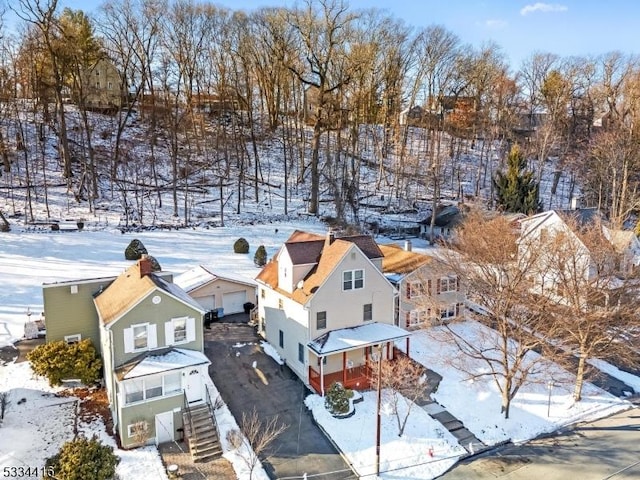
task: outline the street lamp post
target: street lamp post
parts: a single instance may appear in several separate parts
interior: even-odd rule
[[[552,389],[554,385],[554,384],[553,380],[549,380],[547,383],[548,393],[548,402],[547,417],[550,417],[550,413],[551,397]]]

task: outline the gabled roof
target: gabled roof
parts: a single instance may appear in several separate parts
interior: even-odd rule
[[[396,244],[389,244],[387,245],[380,245],[380,249],[384,256],[382,263],[383,273],[390,273],[407,274],[414,271],[420,267],[434,260],[429,256],[410,251],[405,250]]]
[[[313,351],[318,355],[326,355],[334,353],[358,349],[368,345],[373,345],[388,341],[392,341],[408,337],[412,334],[401,328],[394,325],[375,322],[359,326],[329,331],[308,343],[307,347]]]
[[[281,294],[301,304],[305,304],[325,281],[334,270],[350,249],[358,247],[353,243],[342,239],[336,239],[330,244],[324,242],[321,253],[314,266],[303,280],[302,284],[302,288],[297,288],[291,293],[290,293],[278,287],[278,260],[271,260],[261,271],[255,279],[267,285]]]
[[[161,290],[196,310],[204,313],[201,306],[179,287],[164,280],[154,273],[145,273],[144,266],[141,273],[141,265],[145,260],[141,259],[119,276],[105,289],[97,294],[94,299],[97,310],[103,323],[108,324],[118,319],[135,305],[156,290]]]
[[[351,235],[353,236],[339,237],[340,240],[348,241],[353,243],[357,245],[362,252],[370,259],[375,259],[384,257],[378,245],[370,235]]]
[[[317,263],[324,246],[325,240],[321,239],[322,240],[297,241],[292,242],[288,240],[284,245],[284,247],[288,253],[293,265],[305,265]]]
[[[225,272],[219,272],[215,273],[211,267],[200,265],[175,277],[174,282],[177,285],[187,292],[191,292],[199,288],[217,280],[225,280],[250,286],[255,287],[256,284],[254,280],[234,274]]]
[[[290,236],[286,242],[298,242],[305,241],[320,240],[324,240],[326,237],[316,234],[299,230],[295,230]]]
[[[143,353],[115,370],[116,375],[119,380],[134,378],[183,368],[203,364],[209,364],[210,360],[202,353],[195,350],[191,350],[175,348],[166,348]]]

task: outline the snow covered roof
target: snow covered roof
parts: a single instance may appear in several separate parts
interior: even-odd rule
[[[214,269],[211,267],[200,265],[175,277],[174,282],[177,285],[187,292],[190,292],[218,279],[220,279],[252,286],[257,286],[255,280],[236,274],[225,272],[218,272],[214,273]]]
[[[210,360],[201,352],[194,350],[190,350],[175,348],[171,348],[152,352],[148,352],[126,364],[116,369],[116,375],[120,380],[133,378],[150,375],[197,365],[209,364]]]
[[[318,355],[324,355],[361,348],[365,346],[376,344],[387,341],[392,341],[408,337],[411,333],[397,326],[375,322],[369,324],[330,331],[308,343],[307,346]]]

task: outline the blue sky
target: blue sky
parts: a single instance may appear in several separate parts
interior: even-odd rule
[[[636,0],[552,0],[539,2],[534,0],[347,0],[353,10],[374,7],[383,9],[417,27],[439,24],[459,36],[462,41],[477,47],[485,41],[492,40],[502,47],[513,69],[517,69],[523,60],[535,51],[555,53],[561,56],[582,55],[595,55],[617,50],[626,53],[640,53],[640,3]],[[248,10],[269,6],[292,6],[295,2],[287,0],[220,0],[213,3],[231,8]],[[103,0],[59,0],[60,5],[91,12]]]

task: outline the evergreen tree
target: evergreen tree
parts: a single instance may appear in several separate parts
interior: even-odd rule
[[[261,267],[265,265],[267,261],[267,253],[265,248],[264,245],[260,245],[256,251],[254,255],[254,264],[259,267]]]
[[[533,171],[526,171],[526,159],[517,144],[512,147],[507,160],[507,169],[506,174],[499,170],[493,180],[496,193],[498,207],[507,212],[531,214],[538,212],[540,208],[539,195],[539,186],[535,181]]]
[[[54,478],[60,480],[109,480],[115,478],[116,470],[119,459],[113,452],[113,447],[102,444],[95,435],[90,439],[80,437],[65,443],[61,448],[60,452],[47,460],[44,478]],[[55,477],[48,475],[49,469],[55,473]]]
[[[89,385],[97,381],[100,377],[102,362],[90,339],[85,339],[69,345],[63,341],[50,342],[39,346],[26,355],[35,374],[45,376],[52,386],[61,385],[63,380],[79,378],[82,383]]]

